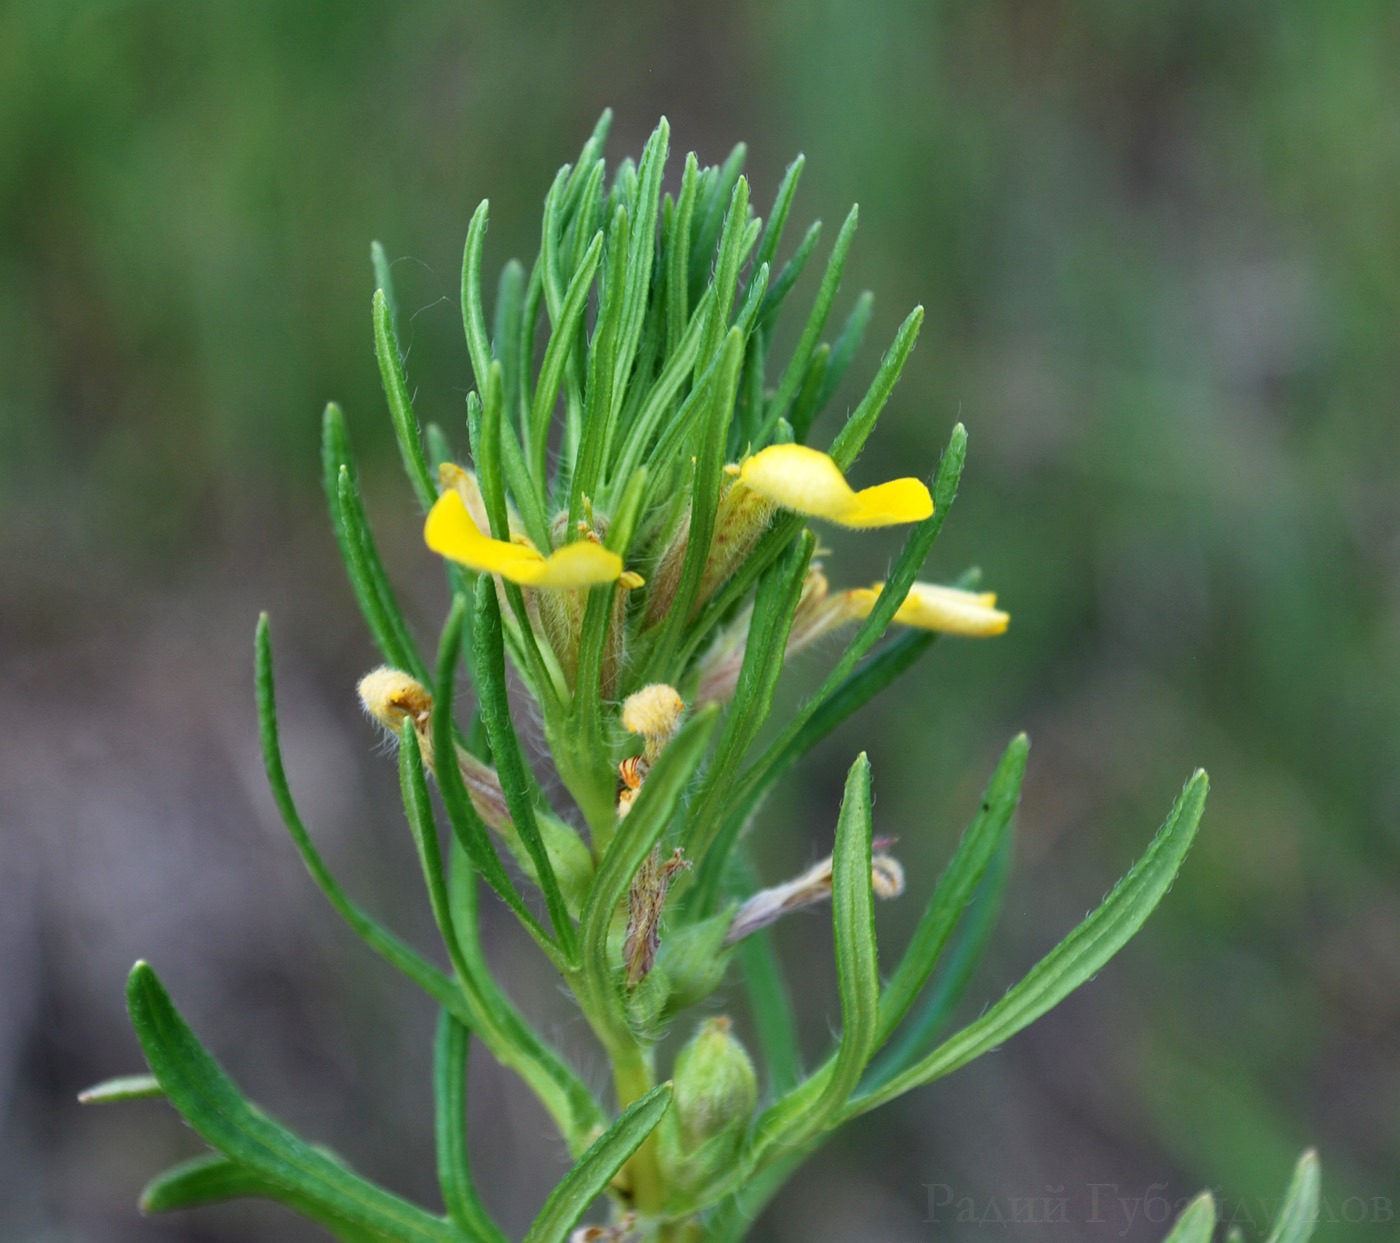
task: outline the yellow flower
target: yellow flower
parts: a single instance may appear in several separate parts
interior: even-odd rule
[[[927,630],[978,637],[999,635],[1007,629],[1010,615],[995,608],[997,596],[993,593],[976,593],[939,585],[915,582],[893,618],[893,622]],[[885,584],[879,583],[868,589],[855,589],[846,593],[853,613],[861,618],[869,615]]]
[[[902,478],[856,492],[851,489],[834,461],[823,452],[797,444],[772,445],[747,458],[737,470],[741,481],[757,494],[783,508],[857,529],[921,521],[933,514],[933,500],[926,485],[916,478]]]
[[[485,535],[472,518],[458,489],[450,488],[441,495],[426,518],[424,537],[429,549],[480,572],[494,573],[523,586],[539,588],[582,588],[616,581],[624,570],[620,556],[587,538],[565,545],[545,556],[521,536],[521,542],[498,540]]]

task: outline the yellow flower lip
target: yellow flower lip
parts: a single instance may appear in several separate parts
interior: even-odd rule
[[[1005,633],[1009,623],[1009,614],[995,608],[996,593],[977,593],[931,583],[915,582],[893,617],[894,622],[916,628],[975,637],[988,637]],[[855,589],[848,593],[854,612],[863,617],[869,614],[884,587],[882,582],[868,589]]]
[[[427,516],[424,531],[425,542],[432,551],[481,572],[493,573],[522,586],[552,589],[584,588],[616,581],[624,571],[621,556],[587,539],[565,545],[545,557],[529,544],[498,540],[485,535],[471,517],[459,492],[454,487],[441,495]]]
[[[835,462],[827,454],[800,444],[771,445],[746,459],[738,469],[741,481],[760,496],[783,508],[853,528],[870,528],[921,521],[933,514],[934,503],[926,484],[915,478],[901,478],[856,492],[849,486]]]

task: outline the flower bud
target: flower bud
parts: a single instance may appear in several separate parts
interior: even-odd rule
[[[425,765],[431,769],[434,763],[430,723],[434,697],[430,691],[409,674],[389,666],[381,666],[366,674],[356,686],[364,710],[396,737],[405,719],[412,720]]]
[[[757,1102],[757,1079],[750,1057],[731,1032],[729,1018],[719,1017],[703,1022],[695,1036],[677,1057],[672,1077],[674,1093],[672,1106],[659,1125],[658,1155],[670,1192],[668,1210],[680,1216],[692,1210],[707,1188],[731,1170]]]
[[[681,1152],[691,1154],[718,1137],[732,1135],[736,1141],[753,1114],[758,1096],[756,1073],[748,1053],[732,1032],[729,1018],[722,1016],[703,1021],[695,1037],[678,1054],[673,1075],[674,1093],[672,1110],[677,1122]]]
[[[669,983],[669,993],[662,1018],[668,1018],[711,995],[722,984],[732,952],[724,942],[733,916],[729,910],[713,916],[669,930],[656,957],[654,974],[664,973]]]
[[[675,733],[686,705],[674,687],[663,683],[655,683],[644,687],[627,698],[622,707],[621,719],[623,726],[629,733],[641,735],[646,743],[647,758],[653,761]]]

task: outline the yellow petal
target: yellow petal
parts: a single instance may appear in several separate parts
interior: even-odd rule
[[[615,581],[622,572],[621,557],[588,540],[569,544],[544,557],[530,545],[497,540],[485,535],[472,519],[458,490],[444,491],[429,513],[423,535],[429,549],[478,571],[494,573],[521,585],[546,588],[580,588]]]
[[[894,622],[922,629],[978,637],[995,636],[1006,631],[1010,615],[995,608],[995,593],[976,593],[939,585],[916,582],[894,615]],[[872,589],[857,589],[849,593],[853,610],[860,616],[868,616],[884,585],[876,584]]]
[[[526,585],[548,588],[581,588],[610,583],[617,580],[623,572],[623,563],[619,555],[590,540],[582,539],[559,548],[538,563],[538,567],[531,577],[516,579]]]
[[[739,471],[742,482],[761,496],[786,509],[858,529],[921,521],[933,513],[933,502],[927,487],[917,478],[903,478],[856,492],[850,488],[837,465],[828,455],[806,446],[786,444],[769,446],[745,460]]]

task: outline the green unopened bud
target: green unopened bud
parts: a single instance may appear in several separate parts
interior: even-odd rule
[[[671,1191],[667,1210],[683,1214],[705,1199],[706,1189],[730,1172],[755,1109],[758,1094],[755,1070],[746,1050],[732,1033],[729,1018],[719,1017],[704,1021],[694,1037],[678,1056],[673,1073],[674,1103],[661,1122],[658,1152]]]
[[[757,1080],[753,1064],[746,1050],[732,1033],[730,1019],[722,1016],[704,1021],[694,1039],[678,1054],[673,1077],[674,1087],[673,1110],[679,1125],[679,1138],[684,1151],[693,1152],[708,1141],[726,1133],[741,1132],[751,1117],[757,1101]]]
[[[725,942],[732,919],[732,911],[725,912],[669,931],[656,958],[656,970],[664,972],[669,980],[671,991],[663,1017],[669,1018],[712,994],[720,985],[728,968],[732,950]]]

